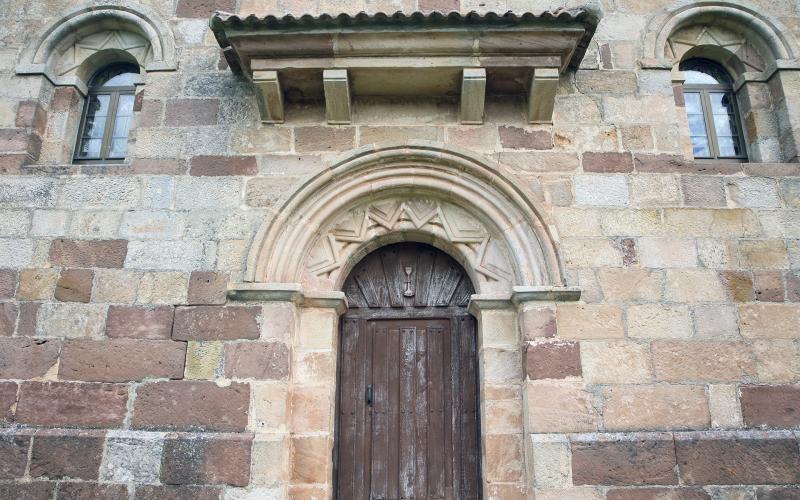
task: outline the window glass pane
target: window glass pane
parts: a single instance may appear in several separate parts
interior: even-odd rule
[[[113,132],[113,138],[127,138],[129,125],[130,117],[123,117],[117,116],[115,122]]]
[[[101,150],[102,143],[102,139],[92,139],[84,138],[81,143],[79,150],[78,157],[83,158],[99,158]]]
[[[685,99],[686,109],[687,113],[702,113],[701,97],[699,93],[685,93]]]
[[[84,132],[84,137],[91,138],[102,138],[104,133],[106,121],[106,117],[87,117]]]
[[[718,144],[720,152],[720,157],[734,157],[741,156],[742,152],[739,142],[739,138],[735,136],[731,137],[718,137]]]
[[[127,144],[127,137],[122,138],[116,138],[111,141],[111,145],[109,153],[109,158],[113,158],[117,159],[124,158],[126,150]]]
[[[139,72],[139,66],[132,64],[119,64],[106,67],[96,73],[92,78],[90,86],[94,88],[102,87],[125,86],[133,86],[136,76]]]
[[[99,95],[90,95],[87,107],[87,116],[105,116],[108,114],[111,95],[101,94]]]
[[[713,113],[718,114],[722,113],[727,114],[733,113],[732,94],[725,92],[710,92],[709,96]]]
[[[120,94],[118,98],[117,116],[131,116],[133,112],[134,95],[130,94]]]
[[[710,150],[708,141],[706,137],[700,137],[692,136],[693,153],[694,157],[699,158],[707,158],[712,156]]]
[[[694,58],[681,62],[679,68],[684,74],[686,84],[704,84],[725,85],[729,86],[732,84],[731,79],[728,73],[722,66],[711,60],[699,58]]]
[[[703,136],[707,135],[704,117],[702,114],[690,114],[686,116],[688,117],[689,127],[691,135]]]
[[[718,136],[736,136],[738,135],[734,117],[733,115],[721,115],[715,114],[713,118],[716,132]]]
[[[690,84],[709,84],[714,85],[719,83],[714,77],[705,73],[698,71],[688,70],[690,71],[684,71],[685,83]]]

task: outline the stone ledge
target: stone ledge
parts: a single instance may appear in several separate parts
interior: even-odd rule
[[[348,307],[346,298],[344,293],[339,291],[319,292],[305,292],[301,284],[295,283],[233,283],[228,286],[227,296],[230,300],[237,301],[272,302],[291,302],[301,307],[314,308],[334,308],[338,314],[342,314]]]

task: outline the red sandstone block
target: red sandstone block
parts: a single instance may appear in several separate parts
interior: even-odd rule
[[[127,410],[128,386],[117,384],[78,383],[66,382],[22,382],[20,389],[15,419],[17,423],[35,425],[58,426],[76,426],[101,428],[118,427],[122,424]]]
[[[542,130],[527,131],[523,128],[511,126],[502,126],[498,129],[501,142],[503,148],[512,149],[524,149],[545,150],[553,148],[553,140],[550,132]]]
[[[127,486],[122,484],[102,484],[86,482],[63,482],[59,484],[57,500],[128,500],[129,496]]]
[[[11,338],[0,338],[0,379],[29,379],[43,376],[57,361],[61,347],[61,340],[41,339],[26,337],[15,337]]]
[[[157,306],[153,307],[133,306],[117,306],[111,305],[108,310],[106,322],[106,335],[115,338],[125,338],[148,339],[154,340],[171,338],[174,310],[173,306]]]
[[[289,372],[289,350],[286,344],[279,342],[242,342],[240,343],[229,343],[225,345],[225,376],[233,378],[251,378],[263,380],[284,380],[288,378]]]
[[[794,271],[786,272],[785,278],[787,301],[794,302],[800,302],[800,273]]]
[[[800,500],[800,487],[777,487],[775,488],[758,488],[756,495],[757,500]]]
[[[47,114],[37,101],[24,101],[19,104],[15,120],[15,126],[23,128],[33,128],[40,136],[44,135],[47,124]]]
[[[193,305],[219,305],[226,303],[226,297],[228,278],[228,274],[224,273],[204,271],[193,271],[190,277],[188,291],[188,304]]]
[[[172,337],[176,340],[218,340],[257,339],[260,335],[258,320],[261,308],[257,306],[232,306],[226,307],[204,306],[180,308],[176,309]]]
[[[800,483],[800,451],[796,439],[700,439],[676,436],[676,449],[679,473],[683,483],[687,485],[790,484]]]
[[[28,454],[31,440],[30,436],[1,435],[0,438],[0,479],[16,479],[24,476],[28,459]]]
[[[682,173],[709,174],[722,174],[733,175],[742,171],[742,163],[706,163],[690,161],[686,161],[682,156],[665,154],[636,154],[634,160],[636,172],[662,173],[671,173],[675,172]]]
[[[146,485],[136,486],[135,495],[136,500],[220,500],[223,488],[214,486],[180,486],[170,485],[162,486]]]
[[[741,271],[720,271],[720,278],[722,283],[726,288],[729,299],[735,302],[746,302],[753,301],[755,297],[754,292],[754,287],[753,278],[749,272]]]
[[[18,388],[17,382],[0,382],[0,425],[4,422],[11,422],[13,419],[12,407],[15,405]]]
[[[800,385],[785,385],[781,386],[741,386],[741,404],[744,421],[747,426],[761,426],[777,428],[795,428],[800,427]]]
[[[677,484],[677,476],[674,469],[675,463],[674,445],[671,439],[644,440],[589,442],[572,442],[572,461],[573,483],[577,485],[667,485]]]
[[[30,473],[32,477],[46,477],[52,479],[60,479],[71,478],[87,480],[97,480],[102,457],[105,435],[103,431],[59,431],[37,433],[34,437],[31,456]]]
[[[572,376],[581,376],[582,374],[579,343],[571,342],[556,342],[536,345],[528,345],[526,351],[526,373],[529,380],[546,379],[560,379]]]
[[[37,158],[41,148],[41,139],[37,134],[29,132],[25,129],[0,129],[0,152],[24,152],[32,157]]]
[[[49,500],[53,498],[56,484],[56,482],[40,481],[29,483],[0,483],[0,498],[4,499],[25,500]]]
[[[87,269],[66,269],[62,271],[56,284],[56,288],[54,292],[55,299],[65,302],[78,302],[87,303],[90,301],[94,276],[94,271]]]
[[[583,172],[618,173],[628,173],[633,171],[633,159],[631,153],[603,152],[587,152],[582,155]]]
[[[0,299],[9,299],[14,297],[19,276],[17,270],[7,269],[0,269]]]
[[[35,336],[36,332],[38,312],[41,304],[38,302],[21,302],[19,305],[19,318],[17,324],[17,336]]]
[[[127,251],[128,242],[124,240],[80,240],[56,239],[50,244],[49,257],[52,264],[64,267],[95,268],[119,268],[123,267]]]
[[[524,335],[527,340],[532,340],[538,337],[552,337],[556,336],[557,330],[555,311],[550,308],[539,308],[535,309],[528,309],[523,312],[521,316],[521,322]]]
[[[209,18],[215,10],[220,10],[230,12],[234,12],[236,7],[236,0],[179,0],[176,10],[176,17],[193,18]]]
[[[783,273],[779,271],[760,271],[754,273],[755,290],[756,300],[764,302],[783,302],[785,299],[785,290],[783,277]]]
[[[8,337],[13,336],[19,313],[19,306],[15,303],[8,302],[4,303],[0,303],[0,337]]]
[[[113,340],[68,340],[64,345],[59,366],[59,379],[104,382],[123,382],[140,380],[146,378],[168,378],[177,379],[183,376],[186,351],[186,343],[174,341],[121,339]]]
[[[209,435],[178,435],[168,436],[164,443],[161,468],[161,481],[166,484],[174,485],[193,484],[225,484],[235,486],[245,486],[249,484],[251,447],[253,438],[252,434],[214,434]]]
[[[711,500],[711,496],[703,490],[698,488],[634,488],[632,489],[613,489],[608,491],[606,495],[606,500]]]
[[[129,173],[134,175],[141,174],[166,175],[183,175],[186,171],[186,165],[183,160],[171,159],[159,159],[137,158],[132,161]]]
[[[255,156],[196,156],[191,159],[190,168],[190,174],[193,176],[210,176],[255,175],[257,172],[257,166]]]
[[[166,126],[192,126],[217,125],[219,114],[219,99],[169,99],[166,104],[165,123]]]
[[[132,424],[133,428],[172,430],[229,431],[241,431],[245,429],[248,420],[249,398],[250,390],[248,384],[234,383],[227,387],[219,387],[214,382],[196,381],[163,381],[144,385],[137,390]]]

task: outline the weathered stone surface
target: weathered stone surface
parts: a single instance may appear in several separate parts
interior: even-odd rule
[[[710,423],[710,413],[704,389],[699,386],[617,386],[603,389],[604,405],[603,417],[606,429],[611,431],[634,430],[657,430],[698,429],[707,428]]]
[[[119,482],[157,483],[159,479],[163,442],[162,436],[158,434],[142,433],[127,431],[111,431],[108,436],[100,473],[100,481]]]
[[[37,481],[29,483],[0,483],[0,497],[5,498],[12,498],[20,500],[36,500],[52,498],[55,493],[56,482]]]
[[[10,302],[0,303],[0,337],[9,337],[14,334],[19,315],[19,307],[16,303]]]
[[[800,481],[800,452],[795,439],[716,439],[712,438],[696,439],[691,436],[684,437],[676,436],[675,444],[678,466],[682,482],[687,485],[766,484],[793,484]]]
[[[51,263],[64,267],[90,268],[94,267],[107,268],[121,268],[125,260],[128,242],[124,240],[101,240],[85,241],[61,239],[54,239],[50,247],[49,256]]]
[[[711,414],[711,424],[712,428],[738,428],[742,427],[742,418],[741,409],[737,392],[737,386],[733,384],[713,384],[708,386],[709,409]]]
[[[16,404],[16,401],[18,386],[15,382],[0,382],[0,424],[12,421],[13,417],[13,411]]]
[[[783,272],[779,271],[758,271],[754,273],[754,280],[756,300],[764,302],[784,302],[786,294],[784,282]]]
[[[573,484],[580,485],[664,485],[677,484],[678,480],[675,470],[675,448],[671,439],[630,440],[583,442],[571,442]]]
[[[629,337],[638,338],[675,338],[690,337],[692,332],[691,320],[687,309],[683,306],[675,305],[647,304],[630,306],[627,310],[627,332]]]
[[[173,241],[163,241],[147,240],[145,241],[131,241],[128,247],[128,251],[124,267],[135,269],[190,271],[205,267],[210,258],[207,254],[214,246],[193,240]]]
[[[624,334],[622,322],[622,312],[620,308],[608,305],[582,304],[562,304],[557,307],[557,320],[559,337],[570,339],[593,339],[622,338]]]
[[[500,126],[498,130],[502,147],[510,149],[526,149],[543,150],[552,149],[553,145],[553,140],[551,134],[545,130],[527,130],[523,128],[508,126]]]
[[[135,490],[136,500],[219,500],[222,493],[222,488],[217,486],[167,485],[160,486],[154,485],[138,485]]]
[[[661,381],[680,382],[708,381],[712,382],[739,381],[753,376],[756,372],[754,358],[751,349],[747,344],[740,342],[712,341],[673,341],[666,340],[653,342],[651,347],[656,378]]]
[[[220,340],[253,339],[259,338],[260,332],[258,321],[261,310],[261,307],[243,306],[215,307],[211,306],[198,306],[194,307],[178,308],[175,313],[173,336],[174,340]]]
[[[58,303],[43,303],[38,311],[38,318],[36,322],[36,335],[48,337],[83,338],[96,338],[101,337],[104,329],[104,320],[107,314],[105,306],[100,304]]]
[[[632,342],[616,341],[605,342],[601,341],[582,341],[580,345],[581,351],[582,375],[588,383],[607,383],[630,384],[649,382],[652,378],[650,351],[647,345]]]
[[[485,438],[485,448],[484,463],[486,468],[485,472],[487,480],[493,482],[516,482],[522,480],[524,468],[523,447],[523,439],[521,435],[492,435]]]
[[[93,270],[83,269],[64,269],[56,284],[54,295],[54,299],[64,302],[79,302],[88,303],[91,298],[94,275]]]
[[[132,427],[142,429],[182,430],[242,431],[246,428],[250,389],[247,384],[233,383],[226,387],[221,387],[212,382],[190,381],[166,381],[146,384],[137,389],[137,395],[134,405]]]
[[[560,379],[573,376],[581,376],[581,365],[580,344],[572,342],[552,342],[554,343],[529,344],[526,349],[526,374],[529,380],[544,379]]]
[[[592,402],[592,396],[580,383],[572,382],[528,382],[526,389],[526,396],[528,427],[531,432],[544,433],[571,432],[588,432],[597,430],[600,418]]]
[[[355,128],[345,127],[305,126],[295,128],[295,150],[298,152],[313,152],[342,151],[350,149],[354,146],[355,138]]]
[[[9,269],[0,269],[0,299],[9,299],[14,297],[17,287],[19,277],[19,273],[15,270]]]
[[[185,372],[185,378],[190,379],[199,379],[212,380],[217,377],[223,357],[223,343],[216,341],[189,341],[186,353]]]
[[[631,268],[627,269],[619,268],[607,268],[598,270],[597,274],[599,282],[606,300],[612,302],[657,301],[661,298],[664,278],[661,272],[644,269]]]
[[[23,382],[20,387],[19,396],[16,413],[16,422],[24,424],[54,426],[78,426],[91,428],[120,427],[127,411],[128,391],[127,386],[118,384],[90,384],[66,382]]]
[[[208,435],[178,434],[168,436],[165,441],[161,467],[161,482],[170,485],[205,484],[225,484],[235,486],[248,486],[250,473],[252,434],[212,434]]]
[[[34,477],[45,477],[51,479],[61,479],[70,478],[86,480],[97,480],[102,459],[104,440],[104,433],[88,431],[67,432],[57,431],[52,433],[39,433],[34,438],[31,455],[30,475]]]
[[[184,272],[174,271],[167,271],[165,272],[152,272],[144,273],[139,284],[136,301],[141,304],[152,304],[181,305],[186,303],[188,284],[188,274]]]
[[[574,179],[575,185],[575,200],[578,205],[595,206],[625,206],[629,205],[629,192],[626,178],[622,176],[610,176],[595,174],[586,174],[582,175],[576,175]]]
[[[767,340],[755,340],[752,345],[755,358],[759,383],[788,383],[800,381],[800,343],[790,340]]]
[[[59,484],[58,493],[58,498],[68,500],[126,500],[129,498],[127,485],[121,484],[107,484],[76,482],[72,483],[68,482],[63,482]]]
[[[234,175],[245,176],[255,175],[258,171],[256,163],[256,158],[253,156],[194,156],[190,163],[190,173],[194,176],[230,176]]]
[[[115,340],[68,340],[63,347],[59,365],[59,378],[66,380],[77,380],[97,382],[123,382],[139,380],[146,378],[182,378],[184,371],[184,363],[186,352],[186,342],[121,339]]]
[[[262,380],[285,380],[289,374],[289,349],[286,344],[279,342],[242,342],[240,343],[228,343],[225,347],[225,354],[224,363],[226,376],[233,378],[252,378]]]
[[[20,281],[17,293],[17,298],[21,300],[49,300],[53,295],[56,284],[59,277],[59,273],[57,269],[48,269],[24,269],[19,272],[19,277]]]
[[[180,126],[216,125],[218,121],[220,102],[218,99],[171,99],[166,101],[165,126]]]
[[[201,271],[193,271],[190,277],[187,298],[188,305],[216,305],[225,304],[228,279],[228,275],[224,273]]]
[[[753,338],[800,338],[800,305],[791,304],[755,303],[753,304],[743,304],[739,306],[740,331],[744,337]]]
[[[16,479],[21,478],[25,475],[31,439],[31,436],[25,436],[3,435],[0,439],[0,479]]]
[[[708,493],[701,489],[689,488],[636,488],[632,489],[612,489],[607,492],[606,497],[607,500],[711,500],[712,498]]]
[[[741,386],[741,404],[744,421],[747,426],[754,426],[780,428],[796,428],[800,426],[800,385],[766,386]]]
[[[327,465],[329,461],[330,445],[329,438],[325,437],[293,437],[291,440],[291,451],[292,461],[290,475],[291,481],[296,484],[309,483],[320,483],[325,482],[327,473]]]
[[[727,290],[727,295],[730,300],[737,302],[748,302],[754,300],[754,288],[753,277],[749,272],[741,271],[720,271],[720,277]]]
[[[142,306],[117,306],[111,305],[108,310],[106,322],[106,335],[115,338],[160,339],[170,339],[171,337],[174,312],[174,308],[170,306],[156,306],[152,307]]]
[[[583,172],[612,173],[628,173],[633,171],[633,159],[630,153],[596,152],[588,152],[583,154],[582,159]]]
[[[521,314],[519,320],[521,329],[526,340],[532,340],[541,337],[551,337],[555,336],[557,332],[555,311],[551,308],[525,308]]]
[[[52,339],[48,340],[25,337],[16,337],[12,338],[0,338],[0,379],[29,379],[43,376],[55,365],[61,350],[61,341]]]
[[[221,10],[231,12],[235,11],[236,0],[179,0],[174,14],[178,17],[191,18],[209,18],[215,10]]]

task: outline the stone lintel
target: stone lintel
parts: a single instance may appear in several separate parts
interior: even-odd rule
[[[348,306],[344,293],[340,291],[305,291],[300,283],[243,283],[229,283],[227,294],[228,298],[233,301],[272,302],[291,302],[299,307],[314,308],[328,308],[335,309],[338,314],[342,314]]]
[[[347,124],[351,123],[351,105],[350,88],[348,76],[348,71],[345,69],[327,69],[323,71],[323,80],[326,105],[326,116],[328,124]]]
[[[277,71],[254,71],[252,80],[256,88],[257,99],[262,123],[283,123],[284,119],[284,110],[282,89]]]
[[[535,124],[543,124],[552,123],[552,119],[555,97],[557,89],[559,77],[559,72],[558,68],[535,68],[531,80],[530,89],[528,97],[528,110],[529,122]]]
[[[473,315],[485,310],[515,309],[528,302],[571,302],[580,300],[581,290],[575,287],[529,286],[514,286],[511,293],[491,294],[475,294],[470,297],[469,310]]]
[[[461,95],[461,124],[480,124],[483,122],[486,85],[486,68],[464,68],[462,76]]]

